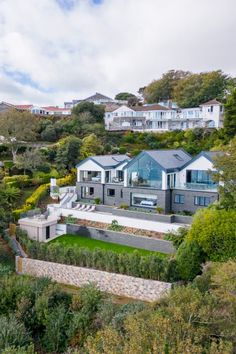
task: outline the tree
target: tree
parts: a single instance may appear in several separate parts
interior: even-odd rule
[[[136,96],[134,94],[126,92],[122,92],[118,93],[115,97],[115,100],[125,100],[127,101],[131,98],[136,98]]]
[[[178,81],[174,88],[173,93],[173,99],[177,102],[179,106],[183,108],[188,107],[196,107],[203,103],[208,101],[212,99],[223,99],[225,95],[228,86],[232,81],[232,79],[220,70],[215,71],[188,75],[184,78]]]
[[[79,161],[81,143],[82,143],[80,139],[74,136],[70,136],[60,140],[57,145],[57,151],[55,160],[58,165],[60,168],[69,169],[73,168]]]
[[[207,260],[218,261],[226,261],[230,259],[235,257],[236,251],[236,211],[232,210],[226,211],[227,210],[201,209],[195,215],[190,229],[186,238],[186,242],[192,243],[196,243],[205,254]]]
[[[219,172],[214,174],[213,177],[217,182],[221,182],[219,188],[220,206],[227,210],[234,209],[236,208],[236,136],[223,150],[224,154],[219,154],[214,160],[214,166]]]
[[[45,141],[53,142],[57,140],[57,133],[55,127],[54,128],[53,124],[50,124],[46,126],[44,130],[42,130],[41,135],[41,139]]]
[[[101,154],[103,150],[102,142],[99,140],[95,134],[89,134],[91,135],[87,136],[82,140],[82,144],[80,152],[82,160],[83,159],[89,157],[89,156]]]
[[[27,142],[34,141],[36,138],[36,133],[38,125],[37,118],[30,113],[26,111],[22,113],[15,110],[11,110],[7,112],[0,115],[0,131],[3,138],[4,144],[9,146],[13,157],[13,161],[15,162],[17,154],[19,147],[23,145]]]
[[[24,153],[17,156],[15,162],[16,167],[24,170],[24,175],[26,170],[30,170],[32,172],[34,171],[45,162],[45,159],[44,159],[42,154],[39,149],[27,149]]]
[[[154,103],[162,101],[166,101],[172,99],[173,97],[174,88],[180,80],[190,75],[190,72],[186,71],[178,70],[170,70],[165,73],[164,73],[160,79],[156,80],[155,80],[146,87],[145,87],[143,91],[143,95],[145,99],[148,103]]]
[[[102,105],[97,105],[91,102],[88,102],[84,101],[75,106],[72,111],[72,114],[76,115],[79,119],[80,114],[83,113],[90,113],[91,115],[95,120],[95,121],[100,123],[103,122],[104,115],[105,111],[105,107]]]
[[[227,100],[225,105],[224,124],[224,129],[226,133],[229,137],[234,137],[234,136],[236,133],[236,88],[234,87],[229,95],[228,94]]]
[[[199,246],[197,242],[189,242],[186,241],[182,242],[178,249],[176,257],[177,267],[179,274],[181,278],[182,279],[187,281],[192,280],[201,272],[201,266],[204,261],[205,261],[205,257],[204,253],[200,247]]]

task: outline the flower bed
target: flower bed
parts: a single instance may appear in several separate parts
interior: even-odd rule
[[[164,234],[159,232],[146,230],[139,229],[130,227],[122,226],[122,232],[139,236],[143,236],[150,237],[158,239],[164,239]],[[88,220],[81,219],[77,219],[75,223],[81,225],[81,226],[98,228],[99,229],[107,229],[109,228],[110,224],[105,223],[101,222],[97,222]],[[65,223],[65,219],[67,218],[62,217],[61,220],[62,223]]]

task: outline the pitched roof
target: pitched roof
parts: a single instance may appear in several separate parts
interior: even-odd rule
[[[221,151],[202,151],[202,155],[203,153],[205,157],[206,156],[209,160],[213,161],[215,157],[222,156],[224,153]]]
[[[215,99],[211,100],[209,100],[209,101],[202,104],[199,106],[203,106],[208,105],[206,106],[211,105],[222,105],[222,103],[221,103]]]
[[[108,100],[112,100],[112,98],[110,98],[102,94],[96,92],[95,94],[91,96],[86,98],[84,101],[91,100],[95,100],[93,101],[100,100],[106,100],[106,99]]]
[[[80,162],[76,167],[77,167],[83,164],[85,161],[90,160],[94,161],[96,163],[101,167],[105,169],[108,168],[115,168],[124,162],[129,161],[129,157],[126,155],[100,155],[96,156],[91,156],[87,158],[87,159]]]
[[[155,110],[153,111],[158,110],[167,111],[171,110],[170,108],[163,106],[159,104],[152,104],[154,105],[140,106],[135,106],[131,108],[135,111],[150,111]]]
[[[120,105],[116,104],[107,104],[105,107],[105,112],[112,112],[116,110],[121,107]]]
[[[192,158],[187,152],[182,149],[173,149],[169,150],[149,150],[145,152],[154,159],[158,164],[164,168],[167,172],[171,170],[181,169],[182,166],[192,159]]]
[[[46,107],[42,107],[43,109],[51,111],[70,111],[70,109],[68,108],[61,108],[53,106],[48,106]]]
[[[21,110],[27,110],[33,107],[33,105],[31,104],[27,104],[29,105],[14,105],[15,108]]]
[[[145,150],[138,155],[127,164],[124,168],[125,169],[130,166],[137,160],[138,160],[141,155],[147,154],[166,172],[173,172],[182,168],[182,166],[192,159],[192,158],[187,152],[182,149],[171,149],[169,150]]]
[[[199,158],[203,156],[204,157],[210,161],[210,162],[214,162],[214,158],[218,156],[220,156],[224,154],[222,151],[203,151],[201,152],[192,159],[186,163],[181,167],[184,168],[186,167],[195,161]]]

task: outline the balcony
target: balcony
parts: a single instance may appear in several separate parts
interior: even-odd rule
[[[97,171],[81,171],[79,181],[82,182],[88,182],[97,183],[101,183],[101,172]]]
[[[176,185],[174,189],[183,189],[192,190],[209,191],[217,191],[218,185],[219,184],[210,183],[212,184],[202,183],[183,183],[185,184]]]

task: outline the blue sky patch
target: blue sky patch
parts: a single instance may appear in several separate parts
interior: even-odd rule
[[[6,76],[12,79],[16,82],[20,83],[20,84],[25,86],[29,86],[42,92],[47,93],[52,93],[54,90],[50,88],[44,88],[34,81],[32,79],[28,74],[18,71],[10,70],[6,68],[3,68],[3,71]]]

